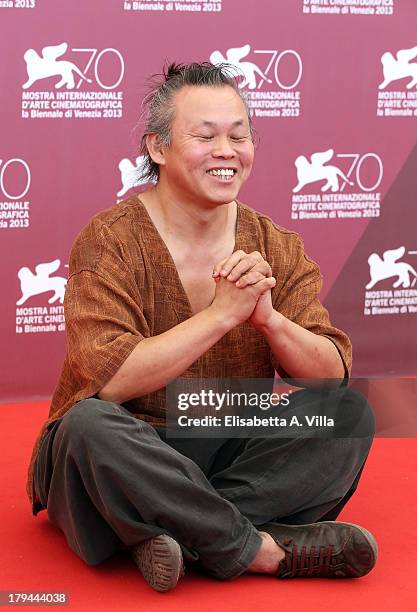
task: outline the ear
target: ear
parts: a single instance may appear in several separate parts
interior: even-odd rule
[[[160,141],[159,135],[154,133],[146,135],[146,143],[149,154],[153,161],[159,165],[165,165],[164,147]]]

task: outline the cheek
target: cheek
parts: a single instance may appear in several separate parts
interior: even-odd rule
[[[208,156],[207,152],[203,150],[199,147],[189,147],[184,153],[184,157],[186,165],[191,169],[200,169],[203,164]]]
[[[175,143],[175,146],[171,146],[169,150],[169,159],[167,159],[167,164],[175,174],[188,173],[200,165],[204,156],[204,153],[195,143],[180,141]]]
[[[242,164],[249,170],[250,170],[253,164],[254,158],[254,148],[252,144],[249,146],[245,147],[245,149],[241,151],[240,156]]]

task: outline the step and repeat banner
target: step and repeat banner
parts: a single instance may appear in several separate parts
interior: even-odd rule
[[[142,160],[137,151],[142,129],[141,104],[149,75],[160,73],[165,62],[228,61],[240,71],[240,86],[247,95],[258,140],[254,170],[239,199],[303,236],[308,254],[320,264],[324,278],[322,298],[335,323],[352,337],[355,376],[404,376],[417,374],[417,1],[411,0],[185,0],[178,1],[88,0],[0,0],[1,108],[0,169],[0,240],[2,293],[0,401],[50,397],[58,377],[65,350],[65,323],[63,307],[69,255],[74,238],[93,215],[129,195],[147,188],[138,180]]]

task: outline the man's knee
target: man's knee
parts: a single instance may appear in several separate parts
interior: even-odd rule
[[[337,409],[336,414],[335,430],[337,437],[366,438],[373,438],[375,433],[375,418],[372,409],[364,395],[355,389],[347,388],[343,393],[342,397]]]
[[[340,438],[344,438],[340,457],[348,472],[350,467],[354,472],[358,473],[364,465],[370,450],[375,432],[375,419],[373,411],[364,395],[354,389],[349,388],[344,392],[343,399],[338,410],[336,426],[336,437]]]
[[[94,443],[104,444],[115,443],[119,434],[126,434],[126,427],[132,428],[134,435],[141,434],[152,435],[158,438],[156,431],[150,424],[136,418],[124,408],[115,403],[93,398],[88,398],[77,403],[64,415],[58,431],[60,440],[64,438],[74,443],[80,443],[84,446],[90,446]]]
[[[95,438],[108,428],[108,417],[113,414],[117,415],[118,413],[116,404],[98,399],[94,398],[89,398],[76,403],[64,416],[60,426],[61,434],[65,433],[70,436],[85,437],[89,439]]]

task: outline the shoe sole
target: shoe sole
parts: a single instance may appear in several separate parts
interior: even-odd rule
[[[131,549],[131,555],[133,560],[141,572],[147,583],[155,590],[159,592],[165,592],[174,588],[179,580],[184,574],[184,567],[182,553],[180,546],[174,539],[164,534],[150,539]]]

